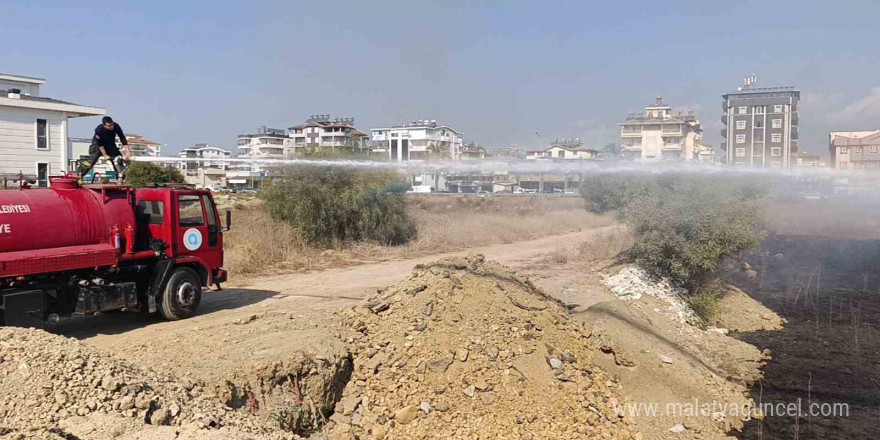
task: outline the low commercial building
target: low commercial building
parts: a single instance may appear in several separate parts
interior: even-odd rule
[[[294,126],[289,128],[289,134],[295,154],[310,148],[328,149],[345,148],[355,151],[365,152],[367,147],[367,135],[354,127],[354,118],[348,117],[331,119],[329,114],[311,115],[304,124]]]
[[[99,116],[106,114],[105,108],[85,106],[41,96],[40,87],[46,83],[44,79],[8,74],[0,74],[0,178],[7,180],[19,180],[16,176],[21,175],[30,180],[36,180],[39,186],[49,186],[49,175],[71,170],[71,158],[69,130],[69,119],[82,117]]]
[[[462,154],[463,146],[462,133],[446,125],[439,125],[433,120],[419,120],[405,125],[371,129],[370,146],[372,153],[379,153],[393,161],[426,160],[430,159],[443,160],[459,160]]]
[[[830,162],[832,167],[838,169],[859,169],[880,170],[880,130],[871,131],[851,131],[845,132],[841,131],[829,132],[829,149],[831,157]]]
[[[799,151],[791,156],[790,161],[792,167],[810,168],[821,167],[826,167],[826,160],[819,155],[810,153],[803,151]]]

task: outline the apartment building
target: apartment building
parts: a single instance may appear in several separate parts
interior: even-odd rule
[[[197,143],[191,148],[184,149],[177,155],[181,158],[194,160],[179,163],[181,170],[193,170],[201,168],[228,169],[229,163],[221,159],[228,159],[232,157],[232,152],[221,148],[211,146],[206,143]]]
[[[672,108],[662,102],[662,97],[657,97],[654,104],[646,107],[644,112],[630,113],[624,122],[620,123],[621,129],[620,135],[624,156],[645,161],[667,160],[688,161],[699,160],[701,151],[706,148],[702,144],[702,126],[693,111],[673,113]]]
[[[809,153],[805,151],[799,151],[791,155],[790,162],[792,167],[808,168],[825,167],[826,165],[826,160],[820,156],[816,154]]]
[[[358,151],[365,151],[367,146],[367,135],[354,127],[354,118],[336,118],[331,120],[329,114],[311,115],[304,124],[288,128],[295,154],[308,148],[320,148],[324,149],[347,148]]]
[[[162,144],[145,139],[143,135],[132,133],[126,133],[126,137],[133,156],[161,157],[162,153]],[[118,138],[117,139],[117,145],[120,151],[124,151],[123,147]]]
[[[81,117],[100,116],[106,114],[105,108],[85,106],[41,96],[41,86],[47,82],[43,79],[9,74],[0,74],[0,175],[9,180],[20,174],[37,181],[39,186],[49,186],[49,175],[71,170],[71,155],[69,131],[69,119]]]
[[[869,169],[875,171],[880,170],[880,130],[869,131],[829,132],[829,148],[831,156],[830,162],[832,167],[839,169]]]
[[[722,122],[725,126],[721,133],[723,138],[722,149],[725,153],[727,164],[736,166],[769,167],[780,167],[787,168],[791,166],[791,156],[798,151],[798,116],[800,92],[793,87],[777,87],[759,88],[755,87],[755,76],[744,79],[746,84],[735,92],[724,94]]]
[[[291,146],[291,139],[285,130],[281,129],[270,128],[263,126],[258,128],[256,134],[242,134],[238,136],[238,157],[283,159],[293,155],[293,149]]]
[[[371,129],[370,148],[372,153],[379,153],[393,161],[401,161],[435,159],[442,160],[458,160],[462,157],[463,145],[462,133],[446,125],[438,125],[435,120],[418,120],[405,125]]]

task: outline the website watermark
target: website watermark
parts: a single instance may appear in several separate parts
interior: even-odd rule
[[[617,417],[650,417],[663,416],[686,417],[710,417],[717,420],[729,417],[746,420],[770,417],[849,417],[849,404],[839,402],[806,402],[799,398],[792,402],[768,402],[756,403],[750,402],[740,403],[712,401],[708,402],[701,402],[698,398],[688,402],[652,403],[646,403],[628,402],[612,406]]]

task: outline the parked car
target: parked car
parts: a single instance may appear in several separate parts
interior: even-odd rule
[[[229,188],[224,186],[218,185],[212,185],[208,187],[207,188],[207,189],[213,192],[228,192]]]
[[[518,187],[514,192],[514,193],[521,194],[534,194],[538,193],[536,189],[528,189],[520,187]]]
[[[245,188],[247,189],[243,189],[239,190],[239,193],[246,194],[257,194],[257,190],[255,189],[249,188]]]

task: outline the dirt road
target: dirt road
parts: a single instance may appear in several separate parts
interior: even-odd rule
[[[479,253],[514,268],[523,268],[542,255],[560,248],[576,245],[612,227],[602,227],[528,241],[496,245],[413,259],[389,261],[310,273],[297,273],[243,280],[239,284],[219,292],[204,292],[199,316],[184,321],[168,322],[155,317],[141,318],[123,313],[69,320],[56,326],[50,331],[68,336],[86,340],[90,344],[116,352],[135,361],[166,361],[170,358],[184,357],[187,352],[196,358],[215,349],[224,351],[223,357],[233,359],[237,356],[231,346],[247,340],[249,347],[254,348],[256,334],[240,335],[237,330],[248,326],[229,326],[230,322],[259,313],[294,313],[305,341],[312,338],[318,322],[327,322],[325,314],[330,315],[342,307],[355,304],[374,293],[380,288],[393,284],[407,276],[416,264],[433,261],[443,257]],[[276,336],[270,333],[261,336],[268,347]],[[273,348],[268,356],[278,356],[277,349]],[[322,333],[333,332],[322,325]],[[295,338],[285,332],[284,338]]]

